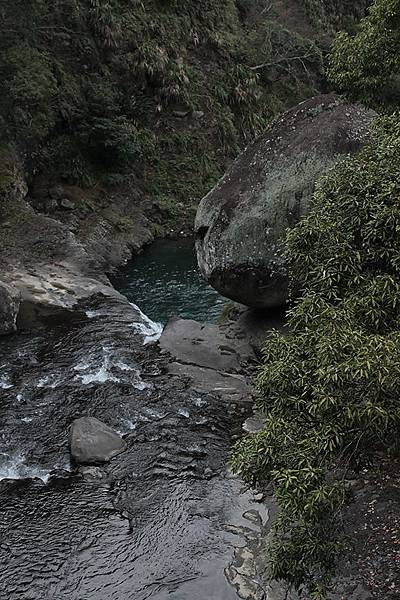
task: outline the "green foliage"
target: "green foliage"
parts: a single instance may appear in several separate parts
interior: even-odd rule
[[[53,171],[63,174],[63,178],[71,184],[76,185],[90,186],[94,184],[95,180],[95,173],[90,159],[85,148],[75,139],[67,135],[60,135],[51,140],[42,153],[38,164],[40,168],[45,169],[51,160]]]
[[[130,0],[3,0],[1,7],[2,29],[0,33],[0,79],[5,92],[0,99],[0,136],[16,143],[26,158],[27,167],[33,172],[44,171],[48,178],[83,185],[138,180],[153,199],[168,206],[175,200],[188,208],[189,212],[247,141],[259,133],[277,112],[317,92],[322,70],[322,53],[317,43],[288,30],[279,21],[280,15],[263,0],[222,0],[186,1]],[[191,143],[181,144],[185,134]]]
[[[253,135],[262,128],[262,112],[257,110],[262,94],[259,84],[259,74],[254,71],[244,64],[235,64],[224,73],[224,77],[215,85],[215,94],[221,105],[231,108],[233,114],[237,113],[242,116],[243,132],[245,136],[247,131]]]
[[[150,152],[154,145],[153,141],[149,132],[143,129],[138,129],[133,122],[122,116],[111,119],[105,118],[98,118],[93,120],[92,125],[92,135],[87,145],[93,144],[93,149],[98,152],[98,155],[104,159],[105,164],[111,165],[115,163],[122,166],[145,156]]]
[[[398,399],[400,374],[400,115],[381,120],[369,147],[337,167],[319,183],[309,215],[288,234],[287,253],[293,293],[298,298],[289,314],[289,334],[273,333],[266,344],[258,377],[259,407],[265,414],[265,423],[260,433],[246,437],[237,444],[233,458],[233,467],[251,481],[272,480],[280,508],[271,551],[271,574],[298,587],[307,586],[313,598],[324,598],[323,591],[337,552],[335,515],[346,499],[341,478],[348,468],[360,468],[379,450],[391,450],[398,444],[400,429],[400,405]]]
[[[192,227],[198,200],[210,189],[223,173],[219,161],[218,154],[211,148],[208,153],[204,153],[204,135],[198,132],[176,132],[163,134],[155,147],[148,166],[144,166],[143,174],[145,190],[150,197],[156,198],[163,214],[164,230],[172,229],[176,231],[178,227],[183,226]],[[187,223],[181,218],[185,212]],[[192,177],[195,171],[196,177]]]
[[[229,301],[223,306],[217,321],[219,325],[222,325],[229,321],[232,316],[233,312],[234,314],[235,307],[233,302]]]
[[[393,99],[398,103],[400,96],[399,80],[400,72],[400,0],[375,0],[370,9],[368,16],[361,21],[356,35],[352,37],[343,32],[339,34],[334,44],[328,75],[335,86],[352,97],[368,102],[375,101],[382,103],[383,98]]]
[[[51,68],[51,59],[45,54],[23,43],[18,45],[10,47],[3,58],[3,70],[4,95],[8,110],[13,113],[15,126],[20,127],[26,137],[45,137],[55,124],[56,114],[55,102],[57,94],[57,83]]]
[[[277,112],[289,105],[295,104],[302,98],[318,93],[318,76],[323,70],[323,60],[322,49],[316,41],[304,37],[298,33],[291,31],[283,24],[279,20],[273,12],[266,17],[248,32],[249,45],[246,51],[247,61],[252,65],[251,69],[257,74],[257,80],[269,93],[268,97],[270,106]]]
[[[325,27],[329,30],[334,30],[340,28],[351,28],[360,18],[364,16],[365,10],[369,0],[361,0],[357,2],[352,2],[350,7],[348,0],[305,0],[305,8],[311,19],[315,25]]]
[[[121,37],[122,24],[119,18],[118,3],[114,0],[88,0],[89,5],[88,14],[88,21],[96,37],[104,48],[115,48],[118,46],[120,35]]]
[[[7,192],[7,189],[12,188],[18,175],[16,171],[15,148],[10,147],[4,144],[0,144],[0,192],[2,193]],[[2,214],[1,207],[0,208],[0,218],[8,218]]]

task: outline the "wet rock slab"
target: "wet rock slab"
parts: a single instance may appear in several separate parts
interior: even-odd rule
[[[256,355],[248,340],[242,336],[227,335],[227,331],[217,325],[199,323],[195,321],[175,318],[169,321],[159,341],[160,348],[169,353],[173,359],[168,366],[169,373],[190,378],[193,389],[199,392],[210,393],[221,396],[228,396],[235,400],[251,401],[253,393],[249,377],[249,365],[256,363]]]

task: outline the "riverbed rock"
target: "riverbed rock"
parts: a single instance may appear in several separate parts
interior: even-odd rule
[[[103,422],[94,417],[83,417],[74,421],[71,428],[70,443],[71,456],[77,464],[92,465],[107,462],[122,452],[126,449],[126,444],[119,434]]]
[[[341,159],[360,150],[368,138],[375,113],[360,106],[348,103],[333,94],[313,98],[288,111],[275,121],[260,138],[246,149],[216,186],[200,203],[195,223],[197,255],[200,268],[205,279],[224,296],[253,308],[267,308],[281,306],[287,299],[287,274],[283,253],[285,233],[307,214],[316,181]]]
[[[257,355],[250,335],[237,322],[230,322],[223,325],[200,323],[192,320],[173,318],[166,325],[159,341],[159,345],[163,351],[167,351],[172,359],[168,364],[167,369],[170,374],[190,379],[192,389],[199,393],[209,393],[232,401],[243,402],[250,402],[253,397],[250,372],[257,364]],[[265,323],[259,323],[261,331]]]
[[[223,328],[215,324],[200,323],[194,320],[173,317],[168,322],[164,329],[159,342],[160,347],[169,351],[178,360],[186,364],[216,370],[222,372],[237,373],[241,371],[243,365],[255,360],[255,355],[246,338],[227,337]]]
[[[0,281],[0,335],[6,335],[16,331],[16,322],[20,304],[20,295],[17,289]]]

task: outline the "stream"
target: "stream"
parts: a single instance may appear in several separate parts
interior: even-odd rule
[[[257,538],[268,517],[253,495],[227,468],[231,432],[239,427],[236,406],[222,405],[219,398],[194,392],[182,378],[166,376],[165,359],[154,346],[168,317],[175,314],[214,322],[225,301],[198,279],[192,247],[187,241],[158,243],[112,278],[115,286],[141,307],[107,299],[84,307],[84,317],[30,334],[15,335],[0,341],[0,590],[0,599],[10,600],[237,600],[236,590],[229,584],[224,571]],[[67,433],[73,419],[87,415],[98,417],[124,435],[128,449],[105,466],[75,468],[70,462]]]

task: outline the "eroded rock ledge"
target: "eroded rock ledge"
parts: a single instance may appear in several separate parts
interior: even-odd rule
[[[131,199],[120,196],[110,208],[110,202],[101,205],[90,213],[71,198],[77,197],[78,192],[72,188],[57,188],[61,199],[56,206],[52,206],[51,216],[44,204],[37,205],[35,199],[30,196],[22,165],[16,153],[10,150],[6,156],[2,151],[0,170],[0,279],[2,283],[0,298],[1,334],[12,333],[18,327],[23,328],[40,325],[49,318],[73,316],[79,305],[93,297],[101,295],[122,300],[122,296],[112,287],[105,273],[124,261],[132,253],[153,239],[147,219]],[[123,231],[118,225],[130,209],[131,213],[125,224],[127,229]]]

